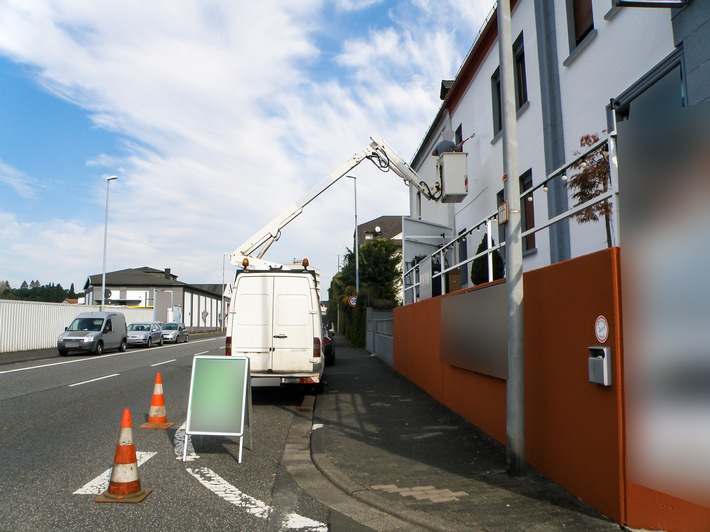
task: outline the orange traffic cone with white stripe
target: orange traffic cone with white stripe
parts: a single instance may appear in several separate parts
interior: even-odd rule
[[[140,428],[160,429],[165,429],[169,428],[174,424],[171,422],[167,422],[164,397],[163,394],[162,378],[161,373],[157,373],[147,422],[143,424]]]
[[[125,408],[123,413],[118,443],[116,449],[109,487],[105,492],[93,499],[96,502],[110,502],[139,503],[151,492],[152,488],[142,488],[138,475],[138,467],[135,447],[133,441],[131,416],[129,408]]]

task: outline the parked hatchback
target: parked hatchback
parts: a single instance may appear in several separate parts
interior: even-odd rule
[[[162,324],[161,328],[162,330],[162,337],[164,342],[172,342],[177,343],[189,341],[189,334],[184,324],[182,323],[171,322]]]
[[[128,326],[128,346],[143,346],[149,348],[155,345],[163,345],[163,339],[161,325],[157,322],[139,322],[137,323],[133,323]]]

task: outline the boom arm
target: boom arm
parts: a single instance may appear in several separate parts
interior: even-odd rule
[[[407,183],[412,185],[420,191],[427,199],[438,200],[441,195],[441,185],[438,181],[432,190],[426,182],[383,140],[376,140],[371,138],[371,143],[362,150],[354,155],[345,163],[314,187],[297,202],[286,209],[239,246],[230,255],[230,262],[239,267],[243,267],[243,259],[248,258],[250,265],[262,268],[273,267],[281,267],[278,264],[261,259],[271,245],[280,237],[280,232],[285,226],[302,213],[304,207],[311,202],[354,168],[366,159],[370,160],[383,172],[391,170]]]

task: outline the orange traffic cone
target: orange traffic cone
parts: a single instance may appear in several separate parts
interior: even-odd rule
[[[157,373],[147,422],[143,424],[140,428],[162,429],[166,429],[172,426],[173,422],[167,422],[164,398],[163,393],[161,373]]]
[[[142,488],[138,475],[138,467],[135,447],[133,441],[131,416],[129,408],[124,408],[118,443],[116,449],[109,487],[105,492],[93,499],[96,502],[112,502],[139,503],[151,492],[152,488]]]

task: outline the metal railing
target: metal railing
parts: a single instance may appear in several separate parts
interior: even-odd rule
[[[484,218],[419,262],[403,272],[404,303],[420,301],[420,263],[429,259],[433,264],[438,264],[440,268],[432,272],[432,283],[439,283],[442,295],[447,292],[446,274],[466,266],[468,271],[468,265],[483,256],[487,256],[489,282],[494,280],[493,261],[493,253],[505,247],[505,242],[493,245],[493,228],[498,234],[498,211]],[[563,220],[568,219],[589,208],[604,201],[613,199],[612,224],[613,229],[611,245],[619,245],[618,226],[618,178],[616,150],[616,133],[614,132],[607,137],[596,142],[567,163],[552,172],[540,183],[521,193],[521,204],[539,190],[547,192],[550,182],[556,179],[562,180],[566,188],[568,180],[566,171],[599,149],[604,150],[609,160],[609,185],[608,190],[581,204],[577,205],[554,217],[521,233],[521,239],[553,226]],[[480,232],[484,226],[487,237],[487,249],[468,258],[454,262],[456,246],[475,232]]]

